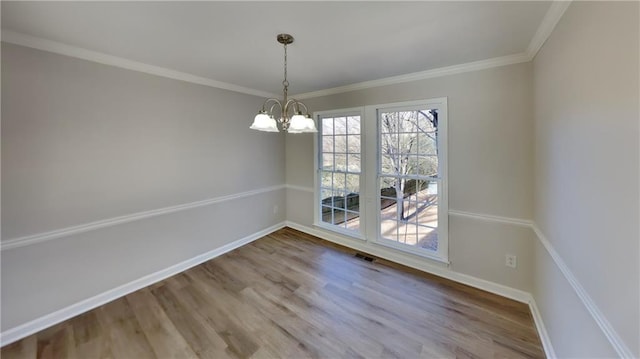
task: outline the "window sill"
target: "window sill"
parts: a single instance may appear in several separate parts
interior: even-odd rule
[[[385,248],[388,248],[405,253],[432,260],[449,266],[451,263],[447,257],[442,256],[422,251],[413,250],[404,246],[404,245],[394,243],[383,239],[380,239],[376,241],[371,241],[371,243]]]
[[[448,258],[426,252],[416,251],[399,244],[394,244],[393,242],[382,240],[374,241],[376,240],[368,240],[362,233],[345,230],[321,223],[314,223],[312,227],[334,234],[363,242],[368,246],[374,245],[384,251],[389,251],[399,252],[406,255],[406,254],[411,255],[432,261],[437,262],[436,264],[449,266],[451,263]]]
[[[366,241],[366,239],[362,233],[344,229],[334,227],[334,226],[315,222],[313,226],[320,229],[325,230],[354,239],[360,240],[362,241]]]

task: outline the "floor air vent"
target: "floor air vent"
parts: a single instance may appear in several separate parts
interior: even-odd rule
[[[355,257],[369,262],[373,262],[374,258],[360,253],[356,253],[355,256]]]

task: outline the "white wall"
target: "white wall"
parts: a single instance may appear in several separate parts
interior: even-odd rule
[[[373,88],[305,100],[310,109],[317,111],[441,97],[448,97],[449,163],[449,209],[479,214],[528,219],[532,216],[532,167],[531,63],[526,63],[401,84]],[[449,234],[451,270],[526,291],[532,289],[532,244],[529,229],[514,225],[450,215]],[[313,193],[294,187],[313,188],[314,156],[313,141],[303,136],[287,136],[286,179],[288,185],[295,186],[287,190],[287,220],[309,227],[313,224]],[[517,254],[519,267],[515,269],[504,267],[505,253]]]
[[[284,136],[253,131],[247,128],[261,103],[261,98],[154,76],[9,44],[2,44],[2,241],[67,228],[105,219],[267,188],[271,190],[245,197],[56,239],[46,242],[2,251],[2,332],[36,318],[283,222],[285,213],[284,168]]]
[[[639,125],[638,92],[639,70],[639,10],[637,2],[573,2],[534,61],[535,163],[535,222],[601,313],[635,356],[640,356],[639,267]],[[536,264],[534,293],[557,354],[562,357],[607,357],[617,355],[602,332],[594,333],[594,321],[546,252],[540,249]]]

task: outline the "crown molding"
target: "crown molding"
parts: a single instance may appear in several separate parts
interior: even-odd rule
[[[4,42],[23,46],[59,54],[94,62],[126,69],[172,79],[240,93],[262,97],[275,97],[280,96],[271,93],[215,80],[165,68],[119,57],[79,47],[20,33],[8,30],[2,30],[2,41]]]
[[[572,0],[554,0],[544,17],[526,50],[520,53],[417,72],[321,90],[298,94],[291,96],[301,100],[382,86],[403,83],[481,70],[532,61],[548,38],[570,4]],[[280,95],[236,85],[135,61],[58,42],[44,39],[8,30],[2,30],[2,41],[99,63],[173,79],[231,91],[262,97],[277,97]]]
[[[305,99],[336,94],[375,87],[402,83],[480,70],[532,61],[536,54],[541,48],[553,31],[555,27],[573,0],[554,0],[551,4],[527,48],[525,52],[483,60],[439,68],[397,76],[385,78],[353,84],[294,95],[296,99]]]
[[[330,95],[381,86],[398,84],[403,83],[451,75],[481,70],[514,64],[526,62],[531,60],[527,53],[520,53],[472,62],[439,68],[407,74],[368,81],[327,89],[293,95],[297,99],[305,99]]]
[[[531,61],[537,54],[551,34],[559,21],[573,0],[556,0],[553,1],[533,37],[525,53],[530,57]]]

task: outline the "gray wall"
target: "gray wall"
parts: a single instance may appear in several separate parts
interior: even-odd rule
[[[449,209],[489,215],[528,219],[532,217],[532,104],[531,63],[526,63],[407,83],[373,88],[305,100],[306,104],[315,111],[442,97],[448,97]],[[450,216],[449,233],[451,270],[526,291],[532,288],[532,246],[529,229],[508,224]],[[287,185],[313,188],[314,168],[314,154],[313,141],[303,137],[288,136],[286,156]],[[302,225],[311,226],[313,222],[313,193],[290,187],[287,197],[287,219]],[[518,255],[518,269],[511,269],[504,266],[506,252]]]
[[[638,2],[573,2],[534,61],[535,133],[535,221],[576,278],[635,356],[640,356],[639,302],[639,216],[639,91]],[[536,261],[535,294],[558,356],[611,356],[615,354],[602,333],[594,334],[593,322],[564,279],[559,279],[559,273],[545,253],[542,249]]]
[[[313,222],[313,144],[308,135],[286,136],[253,132],[246,127],[262,102],[260,98],[152,76],[3,43],[2,48],[2,241],[139,212],[288,183],[293,187],[70,236],[43,243],[2,251],[2,327],[3,331],[193,257],[287,220],[310,228]],[[638,65],[638,3],[573,3],[533,62],[304,100],[315,111],[448,96],[449,116],[449,206],[451,210],[533,220],[628,347],[639,357],[639,240]],[[506,223],[450,215],[450,270],[529,292],[533,294],[559,357],[612,356],[616,353],[546,249],[529,228]],[[505,252],[518,255],[518,269],[504,267]]]
[[[2,241],[126,215],[284,184],[284,136],[253,131],[247,128],[261,103],[261,98],[154,76],[41,51],[2,43]],[[2,331],[244,237],[284,221],[285,191],[277,188],[270,192],[75,235],[29,246],[2,251]]]
[[[122,215],[282,184],[284,169],[282,135],[265,135],[247,128],[261,103],[260,98],[158,77],[13,45],[3,44],[2,61],[2,166],[2,197],[3,240]]]

